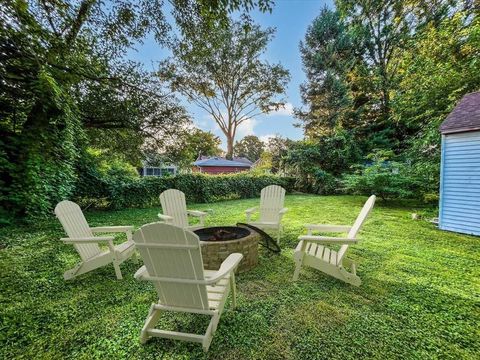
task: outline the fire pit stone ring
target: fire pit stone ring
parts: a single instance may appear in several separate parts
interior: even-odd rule
[[[239,226],[220,226],[216,227],[207,227],[196,230],[193,232],[199,236],[202,250],[202,256],[205,269],[212,270],[218,270],[222,262],[232,253],[240,253],[244,256],[238,268],[238,272],[245,272],[255,267],[258,262],[258,242],[260,238],[259,234],[251,229]]]

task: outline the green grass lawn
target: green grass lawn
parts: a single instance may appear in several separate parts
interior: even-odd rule
[[[74,265],[78,258],[72,246],[62,244],[59,240],[64,234],[57,220],[53,220],[34,226],[0,229],[0,358],[88,359],[92,358],[241,359],[472,359],[480,357],[480,318],[479,314],[480,274],[480,238],[440,231],[428,222],[411,220],[411,211],[422,211],[421,206],[410,203],[406,205],[377,203],[360,236],[361,242],[353,246],[347,255],[359,264],[357,272],[364,283],[357,289],[312,269],[304,268],[297,283],[291,281],[294,268],[292,256],[304,223],[352,224],[364,201],[365,197],[288,195],[285,204],[290,210],[285,217],[285,232],[280,256],[261,252],[259,264],[253,271],[237,276],[238,306],[233,312],[228,302],[208,354],[203,354],[202,345],[154,338],[144,345],[138,343],[139,333],[152,302],[157,300],[152,284],[134,281],[133,275],[141,264],[129,260],[122,265],[123,281],[116,280],[112,265],[99,269],[69,282],[63,281],[63,272]],[[156,220],[157,208],[102,212],[87,212],[86,216],[92,226],[107,225],[142,225]],[[243,210],[258,204],[258,198],[188,206],[198,210],[212,209],[207,224],[231,224],[245,219]],[[166,329],[196,332],[203,331],[208,319],[185,314],[164,314],[160,322]]]

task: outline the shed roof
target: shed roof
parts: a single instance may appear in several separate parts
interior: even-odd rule
[[[251,164],[245,162],[228,160],[224,158],[218,157],[213,157],[206,159],[198,160],[193,163],[193,165],[201,167],[208,166],[233,167],[239,167],[250,168]]]
[[[461,132],[474,131],[480,130],[480,92],[475,92],[466,95],[459,101],[457,105],[440,126],[440,130],[442,134]]]

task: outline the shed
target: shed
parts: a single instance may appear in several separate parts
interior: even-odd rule
[[[439,229],[475,235],[480,235],[480,92],[476,92],[465,95],[441,125],[440,129],[442,136],[439,216]]]
[[[193,171],[211,174],[220,174],[241,172],[250,170],[252,163],[248,159],[242,158],[235,158],[232,160],[228,160],[224,158],[220,157],[212,157],[210,158],[202,158],[198,160],[193,163]]]

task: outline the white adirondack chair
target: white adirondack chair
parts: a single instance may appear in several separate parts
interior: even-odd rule
[[[64,279],[68,280],[85,273],[98,268],[112,263],[114,267],[117,279],[123,279],[119,265],[128,258],[133,255],[135,249],[132,237],[133,226],[118,226],[90,227],[87,222],[80,207],[75,203],[67,200],[59,202],[55,209],[55,213],[69,237],[60,239],[65,243],[74,245],[81,258],[81,262],[75,267],[69,270],[64,273]],[[120,232],[125,233],[128,240],[118,245],[113,244],[114,236],[94,236],[94,233],[117,233]],[[109,251],[102,251],[98,244],[104,244],[108,246]]]
[[[231,305],[236,306],[235,278],[234,272],[242,258],[242,254],[235,253],[228,256],[223,262],[218,271],[204,270],[199,239],[197,235],[192,232],[176,226],[158,222],[145,225],[134,233],[133,238],[145,265],[139,269],[135,275],[136,279],[153,281],[159,297],[158,302],[151,305],[149,313],[141,332],[140,340],[143,344],[151,337],[159,337],[201,343],[204,350],[208,350],[219,321],[226,299],[231,288],[233,297]],[[167,311],[201,314],[213,316],[204,335],[154,329],[162,310]]]
[[[357,235],[361,227],[374,206],[376,197],[373,194],[366,202],[363,207],[353,226],[333,225],[305,225],[308,231],[308,235],[300,236],[300,241],[296,248],[294,255],[294,259],[296,263],[296,267],[293,278],[295,282],[298,278],[302,265],[310,266],[336,278],[353,285],[358,286],[362,283],[356,272],[356,267],[355,263],[344,258],[350,244],[354,244],[358,242]],[[333,237],[312,235],[313,231],[327,232],[348,233],[346,237]],[[341,245],[338,252],[327,247],[326,244],[334,244]],[[350,267],[351,272],[348,272],[343,265]]]
[[[187,210],[186,206],[185,195],[183,192],[175,189],[170,189],[163,192],[160,196],[160,200],[162,208],[163,214],[158,213],[158,217],[166,223],[191,230],[195,230],[204,227],[204,220],[207,214],[205,212],[193,210]],[[200,221],[198,225],[189,225],[188,216],[198,217]]]
[[[246,211],[246,215],[247,223],[262,229],[275,229],[277,232],[277,243],[279,243],[283,228],[281,223],[283,215],[289,210],[284,207],[285,191],[282,187],[275,185],[271,185],[262,189],[261,194],[260,206],[251,208]],[[251,221],[251,216],[255,211],[259,211],[259,221]]]

